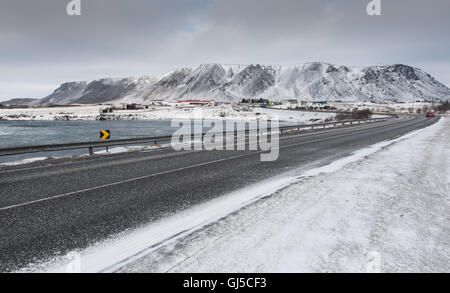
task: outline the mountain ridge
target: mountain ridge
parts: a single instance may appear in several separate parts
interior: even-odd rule
[[[56,104],[135,103],[148,103],[152,100],[172,101],[182,99],[211,99],[217,101],[239,101],[245,98],[269,98],[275,101],[293,98],[301,100],[356,101],[391,102],[428,101],[441,101],[450,99],[450,89],[421,69],[402,64],[355,67],[319,62],[311,62],[294,66],[253,64],[245,65],[209,63],[193,67],[181,67],[161,76],[148,76],[128,78],[106,78],[92,81],[72,82],[64,83],[51,94],[33,104]]]

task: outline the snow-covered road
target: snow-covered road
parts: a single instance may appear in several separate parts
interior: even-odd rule
[[[120,271],[145,272],[376,272],[450,272],[450,151],[450,118],[444,118],[435,125],[413,133],[385,146],[380,150],[345,165],[339,170],[317,174],[311,173],[298,182],[253,203],[183,238],[169,242],[144,257],[126,265]]]

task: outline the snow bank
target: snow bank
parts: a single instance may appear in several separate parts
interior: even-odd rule
[[[32,163],[34,162],[41,161],[49,159],[49,157],[37,157],[33,158],[29,158],[15,161],[11,162],[4,163],[0,164],[0,166],[15,166],[19,165]]]
[[[392,143],[385,142],[327,166],[304,173],[300,181],[287,187],[187,236],[174,241],[165,243],[145,256],[122,267],[120,271],[145,272],[365,272],[448,272],[450,265],[449,215],[450,209],[450,139],[445,130],[450,126],[450,119],[444,119],[437,124],[399,139]]]

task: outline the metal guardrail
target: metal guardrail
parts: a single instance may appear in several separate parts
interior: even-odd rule
[[[287,130],[298,130],[306,128],[310,128],[313,129],[318,127],[320,128],[321,127],[325,128],[330,125],[336,126],[342,124],[343,126],[346,124],[360,124],[362,121],[363,123],[370,122],[375,122],[384,121],[396,118],[397,117],[392,117],[388,116],[390,117],[377,118],[373,118],[357,120],[346,120],[329,122],[312,124],[295,125],[291,126],[287,126],[279,127],[279,128],[281,132],[282,133]]]
[[[163,142],[171,141],[172,136],[158,136],[156,137],[148,137],[102,141],[96,141],[58,144],[26,146],[5,148],[0,148],[0,156],[5,156],[32,153],[58,151],[88,148],[90,156],[94,154],[94,148],[102,148],[116,146],[148,143],[151,142],[157,144]],[[295,130],[299,131],[302,129],[327,128],[325,127],[333,125],[333,126],[349,124],[357,124],[371,122],[378,122],[393,119],[396,117],[385,117],[381,118],[374,118],[359,120],[350,120],[336,121],[323,123],[307,124],[303,124],[279,127],[280,133]],[[236,135],[237,131],[233,131],[231,132],[224,132],[225,136],[228,133],[233,133]],[[271,131],[271,127],[266,130]],[[245,132],[247,133],[251,130],[247,130]],[[206,133],[202,133],[203,137]]]

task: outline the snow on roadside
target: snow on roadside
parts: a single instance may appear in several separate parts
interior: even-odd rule
[[[329,165],[308,171],[302,177],[288,176],[278,178],[243,189],[136,230],[123,233],[75,254],[79,257],[80,271],[88,272],[121,270],[126,271],[236,272],[345,271],[365,271],[368,257],[376,260],[379,255],[383,271],[448,271],[448,240],[444,230],[449,228],[445,216],[448,212],[448,187],[449,181],[448,140],[439,132],[449,125],[448,119],[426,129],[415,132],[391,142],[383,142],[357,152],[353,155],[334,162]],[[416,162],[432,136],[438,141],[432,145],[434,151],[443,151],[444,160],[440,160],[436,170],[424,175],[431,176],[437,174],[443,185],[428,193],[436,196],[425,203],[430,209],[419,213],[425,204],[416,204],[423,192],[423,174],[417,179],[414,170],[423,165],[422,161]],[[52,271],[66,271],[72,260],[73,252],[68,257],[40,265],[36,270]],[[391,177],[391,172],[401,172],[408,184],[395,184],[397,176]],[[403,239],[409,235],[416,235],[418,239]],[[405,255],[392,250],[403,248]],[[422,266],[421,261],[430,262],[429,266]],[[408,195],[409,189],[417,193],[412,196]],[[405,146],[412,152],[405,153]],[[418,188],[411,184],[417,181]],[[35,270],[31,267],[23,270]]]
[[[143,272],[372,272],[448,272],[450,268],[450,220],[450,138],[446,129],[450,128],[450,119],[443,118],[440,122],[428,128],[403,137],[394,143],[385,145],[380,152],[368,153],[356,161],[338,164],[327,173],[316,170],[308,173],[300,181],[250,205],[183,238],[165,244],[146,256],[124,266],[120,271]]]
[[[11,162],[1,163],[0,166],[15,166],[32,163],[34,162],[43,161],[49,159],[49,157],[37,157],[33,158],[29,158],[15,161]]]

